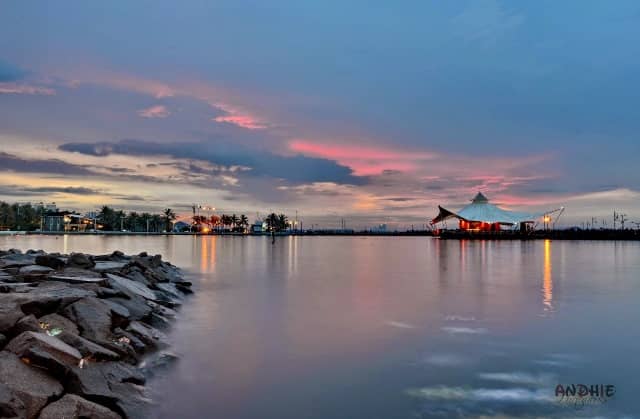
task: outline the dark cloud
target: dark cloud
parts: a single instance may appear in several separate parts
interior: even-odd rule
[[[229,167],[234,166],[242,166],[251,168],[248,174],[256,176],[266,176],[276,178],[280,178],[292,183],[333,182],[345,184],[362,184],[367,182],[365,178],[354,176],[351,169],[328,159],[308,157],[300,155],[290,156],[283,156],[261,149],[251,149],[247,147],[223,143],[159,143],[136,140],[123,140],[118,142],[84,143],[68,143],[58,146],[60,150],[95,156],[106,156],[112,154],[120,154],[138,156],[168,156],[181,159],[190,159],[206,161],[216,165]],[[194,171],[202,169],[194,167]]]
[[[19,80],[26,76],[26,72],[20,68],[0,59],[0,82],[9,82]]]
[[[95,174],[85,167],[68,163],[58,159],[41,160],[31,159],[24,159],[8,153],[0,152],[0,171],[10,171],[28,173],[44,173],[64,175],[89,175]]]

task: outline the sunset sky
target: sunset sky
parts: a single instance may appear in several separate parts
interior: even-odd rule
[[[610,218],[614,208],[640,222],[640,4],[635,1],[599,2],[567,1],[385,1],[217,0],[173,2],[159,1],[42,2],[6,1],[0,8],[0,201],[56,202],[59,207],[88,211],[105,204],[126,210],[153,211],[169,207],[186,216],[192,203],[211,205],[227,213],[285,212],[292,216],[296,210],[306,222],[336,227],[344,216],[349,226],[424,224],[437,213],[437,204],[459,209],[478,191],[509,208],[531,211],[567,206],[565,223],[579,223],[593,216]]]

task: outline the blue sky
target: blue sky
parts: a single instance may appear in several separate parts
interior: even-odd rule
[[[461,206],[479,189],[504,206],[533,210],[566,205],[570,221],[607,216],[615,209],[640,216],[637,161],[640,118],[640,6],[635,2],[504,2],[493,0],[444,2],[406,1],[232,1],[6,2],[0,15],[0,145],[0,199],[45,200],[80,209],[106,200],[118,207],[155,209],[170,204],[180,211],[196,200],[230,211],[252,213],[269,210],[298,211],[323,224],[346,215],[355,226],[381,222],[403,224],[422,223],[433,215],[436,203]]]

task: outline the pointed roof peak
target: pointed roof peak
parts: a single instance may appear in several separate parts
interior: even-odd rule
[[[487,197],[483,194],[480,192],[478,192],[474,198],[472,200],[473,203],[488,203],[489,201]]]

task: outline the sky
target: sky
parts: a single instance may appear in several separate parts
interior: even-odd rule
[[[293,0],[115,1],[105,2],[4,1],[0,7],[0,200],[15,202],[55,202],[60,208],[89,211],[106,204],[123,210],[156,211],[169,207],[186,217],[193,203],[253,217],[273,211],[326,227],[338,227],[344,217],[347,226],[357,228],[383,223],[400,228],[425,225],[437,212],[437,204],[458,210],[479,191],[506,208],[534,213],[566,206],[563,223],[578,225],[595,217],[611,224],[614,209],[640,222],[640,42],[640,6],[637,2],[523,1],[325,0],[321,2]]]

